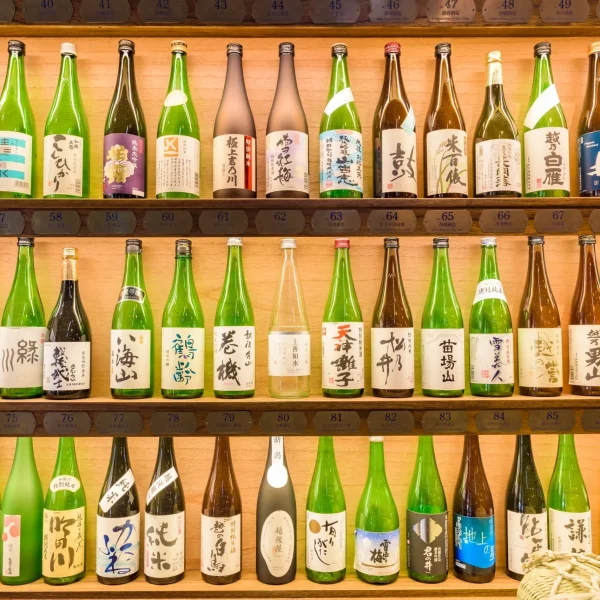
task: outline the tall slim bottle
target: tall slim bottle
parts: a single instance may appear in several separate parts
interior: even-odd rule
[[[135,43],[129,40],[120,40],[119,45],[119,70],[114,94],[105,124],[104,137],[103,172],[104,176],[103,185],[104,198],[145,198],[147,194],[147,181],[146,126],[135,78],[134,65]]]
[[[521,146],[517,126],[508,108],[504,93],[502,66],[502,56],[500,51],[492,51],[486,55],[487,73],[486,96],[483,109],[475,133],[474,157],[475,179],[474,185],[476,197],[496,196],[509,197],[520,197],[522,190]]]
[[[281,246],[283,253],[283,263],[272,311],[269,329],[268,344],[269,394],[276,398],[299,398],[308,397],[310,390],[310,332],[300,279],[297,270],[295,258],[296,250],[296,240],[288,238],[281,241]]]
[[[448,238],[433,238],[434,254],[433,272],[427,299],[422,316],[421,331],[422,391],[425,396],[444,397],[458,397],[463,395],[465,387],[464,331],[462,315],[451,277],[448,252],[449,242]]]
[[[18,253],[16,270],[11,289],[3,313],[0,332],[0,347],[2,351],[0,369],[0,395],[4,398],[22,399],[40,397],[43,393],[43,348],[47,333],[45,316],[35,274],[33,249],[35,243],[33,238],[19,237],[18,242]]]
[[[508,305],[500,279],[496,256],[496,237],[481,238],[481,260],[480,273],[470,318],[470,382],[472,394],[478,396],[511,396],[514,389],[514,354],[512,321]]]
[[[215,121],[213,137],[213,198],[256,198],[257,190],[256,130],[253,115],[247,96],[242,67],[243,48],[241,44],[233,43],[227,45],[227,73],[222,97]]]
[[[156,146],[156,198],[200,198],[200,131],[196,112],[188,82],[187,67],[187,44],[182,41],[173,41],[171,45],[172,58],[170,79],[158,126]]]
[[[62,43],[61,48],[61,63],[58,83],[53,103],[47,118],[44,133],[44,147],[43,192],[44,198],[90,198],[90,130],[84,104],[81,97],[77,71],[77,47],[71,43]]]
[[[228,255],[225,279],[215,316],[214,327],[214,343],[213,347],[214,357],[213,384],[215,396],[221,398],[246,398],[254,396],[255,386],[255,351],[256,341],[253,309],[245,282],[242,258],[242,238],[228,238]]]
[[[388,584],[396,580],[400,570],[400,525],[397,509],[387,481],[384,459],[383,437],[370,437],[369,470],[366,483],[356,512],[355,551],[354,566],[359,580],[375,584]]]
[[[523,141],[524,161],[523,159],[525,195],[529,197],[568,197],[570,193],[569,138],[566,119],[561,105],[553,78],[550,60],[551,47],[549,42],[540,42],[535,45],[534,50],[535,63],[534,76],[528,111],[525,117]]]
[[[309,198],[309,148],[308,125],[298,90],[294,64],[295,48],[293,43],[280,43],[279,49],[280,63],[278,81],[274,99],[267,125],[266,136],[266,198]]]
[[[335,583],[344,579],[346,572],[346,505],[344,493],[338,471],[335,457],[333,436],[320,436],[319,441],[317,459],[307,498],[306,511],[306,572],[308,580],[320,583]]]
[[[1,583],[5,585],[21,585],[35,581],[42,576],[42,535],[44,504],[43,492],[35,461],[32,437],[18,437],[16,443],[13,465],[3,494],[1,516],[3,531],[2,541],[0,545]]]
[[[419,436],[417,457],[408,494],[406,514],[407,562],[408,574],[412,579],[425,583],[438,583],[444,581],[448,574],[448,513],[446,499],[436,462],[432,436]]]
[[[327,397],[340,397],[349,398],[362,396],[364,391],[364,325],[361,311],[353,282],[349,254],[350,242],[349,238],[337,238],[335,242],[335,259],[333,276],[327,303],[324,312],[322,326],[322,382],[323,394]]]
[[[562,366],[562,333],[558,308],[551,290],[545,264],[543,236],[529,236],[529,262],[527,280],[521,305],[519,317],[518,345],[519,379],[519,390],[522,395],[531,396],[559,396],[562,392],[563,379]]]
[[[86,521],[86,498],[77,463],[74,438],[70,437],[60,437],[56,462],[52,478],[45,499],[43,515],[43,534],[42,571],[45,583],[53,585],[62,585],[72,583],[82,578],[85,573]]]
[[[414,347],[415,341],[413,320],[400,273],[399,242],[398,238],[384,238],[385,254],[383,272],[379,294],[373,314],[371,334],[371,375],[373,395],[377,397],[411,397],[414,391]]]
[[[113,398],[142,398],[151,397],[153,393],[153,352],[153,318],[144,280],[142,261],[142,241],[130,238],[126,243],[126,262],[122,287],[113,316],[111,334],[111,358],[110,385]]]
[[[450,43],[440,43],[435,46],[436,67],[433,92],[424,128],[425,146],[424,150],[425,168],[425,195],[429,197],[464,198],[468,197],[468,169],[466,125],[456,95],[450,62],[451,48]]]
[[[591,509],[586,487],[579,467],[573,434],[560,434],[559,439],[559,444],[557,457],[548,493],[549,527],[548,537],[549,541],[549,549],[556,552],[592,552],[592,532]]]
[[[203,312],[195,285],[192,267],[192,244],[190,240],[181,239],[176,241],[175,272],[170,294],[164,309],[162,323],[161,392],[164,398],[183,399],[201,397],[204,391],[204,345],[205,337]]]
[[[471,583],[485,583],[493,580],[496,568],[496,557],[494,511],[493,499],[485,473],[479,446],[479,438],[475,435],[465,435],[461,470],[455,491],[453,512],[454,546],[454,573],[458,578]]]
[[[11,39],[8,43],[9,57],[4,86],[0,98],[0,169],[0,198],[35,198],[36,162],[37,146],[34,116],[27,89],[25,77],[25,43]]]
[[[513,464],[506,491],[506,525],[507,573],[511,577],[520,581],[524,575],[523,565],[525,561],[529,559],[534,552],[546,550],[548,546],[546,503],[544,493],[537,471],[534,460],[530,435],[517,435],[516,440],[516,446]]]
[[[327,105],[324,110],[320,126],[320,198],[363,198],[363,144],[361,124],[350,85],[347,63],[348,47],[344,44],[335,44],[332,48],[333,65]]]
[[[208,583],[219,585],[232,583],[240,579],[242,562],[242,507],[240,493],[233,468],[229,437],[216,437],[212,466],[203,499],[201,519],[201,570],[203,580]]]

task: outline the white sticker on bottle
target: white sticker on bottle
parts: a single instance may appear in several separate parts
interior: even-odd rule
[[[476,293],[474,298],[473,305],[481,301],[491,299],[498,299],[507,302],[501,281],[497,279],[488,279],[478,282]]]
[[[268,338],[268,375],[271,377],[279,377],[310,376],[310,333],[305,331],[303,332],[270,332]]]
[[[152,515],[146,512],[144,525],[145,541],[144,572],[146,576],[154,578],[170,578],[184,573],[185,567],[185,511],[169,515]]]
[[[480,384],[514,384],[514,368],[513,333],[499,333],[497,334],[470,334],[470,371],[471,383]]]
[[[84,390],[90,389],[91,342],[44,342],[43,378],[44,382],[43,387],[45,391],[61,391]]]
[[[562,387],[563,383],[562,364],[562,329],[558,328],[519,328],[518,337],[519,385],[523,387]]]
[[[404,193],[417,194],[417,161],[416,134],[414,130],[408,132],[401,128],[399,129],[386,129],[381,132],[382,137],[381,146],[382,182],[382,193]]]
[[[337,109],[354,101],[352,90],[348,87],[336,93],[328,102],[323,112],[329,117]]]
[[[266,193],[290,191],[309,193],[309,146],[308,135],[303,132],[289,130],[272,132],[266,136]]]
[[[42,570],[43,577],[56,578],[70,577],[85,572],[85,543],[86,537],[85,506],[73,509],[56,511],[44,509],[43,514]]]
[[[76,477],[69,475],[61,475],[52,479],[49,488],[51,492],[55,493],[61,491],[67,491],[74,492],[78,491],[81,487],[81,482]]]
[[[255,192],[257,188],[256,183],[256,139],[250,136],[230,134],[215,137],[213,141],[213,192],[225,189],[243,189]]]
[[[44,327],[1,327],[0,332],[1,361],[0,372],[0,388],[41,388],[43,381],[43,348],[48,330]]]
[[[201,572],[207,575],[222,577],[233,575],[241,571],[241,514],[230,517],[212,517],[201,514]]]
[[[17,577],[20,575],[21,523],[21,515],[12,515],[4,514],[2,541],[2,573],[3,577]]]
[[[507,510],[507,539],[508,569],[513,572],[519,574],[524,574],[523,565],[531,556],[535,552],[548,550],[548,543],[547,524],[548,518],[546,513],[534,514],[529,514],[519,513]]]
[[[156,144],[156,193],[161,194],[170,192],[191,194],[200,197],[200,141],[192,137],[180,135],[166,135],[158,138]]]
[[[592,553],[592,530],[591,511],[579,513],[565,512],[550,508],[549,511],[549,549],[554,552],[575,553]]]
[[[570,191],[569,135],[567,128],[557,127],[545,127],[524,132],[525,193],[552,190]]]
[[[529,129],[533,129],[542,117],[550,110],[559,104],[560,102],[555,84],[552,84],[542,92],[536,99],[529,109],[524,120],[524,126]]]
[[[294,525],[291,517],[286,511],[278,510],[271,513],[265,520],[262,527],[260,539],[260,546],[261,554],[271,575],[275,577],[282,577],[287,574],[291,566],[293,560],[296,541],[294,534]]]
[[[289,475],[284,462],[284,438],[281,436],[271,436],[271,464],[267,472],[267,482],[272,488],[279,489],[285,487],[289,479]]]
[[[44,137],[44,169],[43,192],[44,197],[55,195],[63,195],[81,198],[83,194],[83,171],[84,141],[82,137],[64,134],[55,134]]]
[[[99,504],[102,511],[106,513],[132,488],[135,482],[134,476],[132,471],[130,468],[119,480],[114,483],[100,500]]]
[[[572,385],[583,386],[600,386],[600,325],[569,325],[569,382]]]
[[[346,512],[324,514],[312,512],[307,509],[306,514],[306,567],[312,571],[330,573],[340,571],[346,568]]]
[[[465,131],[454,129],[442,129],[427,133],[426,137],[427,169],[426,177],[427,187],[427,196],[435,196],[441,194],[468,194],[468,178],[467,135]]]
[[[173,90],[167,94],[164,101],[163,106],[168,107],[180,106],[186,104],[188,100],[188,96],[184,91],[180,90]]]
[[[370,532],[357,528],[355,532],[355,559],[354,564],[355,570],[366,575],[377,576],[383,576],[392,575],[398,573],[400,569],[400,538],[399,529],[389,532]]]
[[[140,512],[136,514],[125,517],[110,518],[97,516],[96,540],[96,572],[98,576],[105,578],[116,578],[130,576],[139,571],[140,553]]]
[[[407,390],[414,389],[414,328],[384,328],[372,327],[371,332],[371,366],[372,388],[384,390]]]
[[[400,126],[405,132],[410,133],[415,132],[416,123],[416,119],[413,108],[411,105],[409,111],[404,120]]]
[[[322,324],[322,387],[328,389],[364,389],[364,322],[330,322]]]
[[[161,387],[164,390],[197,390],[204,389],[204,342],[205,332],[204,328],[162,327],[162,336]]]
[[[111,360],[110,383],[111,389],[146,389],[150,387],[152,331],[148,330],[113,330],[111,332]]]
[[[214,326],[214,360],[213,383],[214,389],[220,391],[250,391],[255,389],[255,326]]]
[[[178,479],[178,473],[175,467],[172,467],[169,469],[153,482],[147,492],[146,505],[148,505],[151,501],[158,493]]]
[[[12,131],[0,131],[0,192],[5,192],[30,195],[32,192],[32,153],[33,139],[30,135]]]
[[[363,146],[362,133],[350,130],[340,130],[328,130],[320,134],[320,193],[338,190],[354,191],[363,194]]]
[[[464,390],[465,384],[464,329],[421,329],[422,387],[423,389],[432,390]]]
[[[521,194],[522,190],[521,145],[519,141],[510,139],[493,139],[477,143],[475,149],[476,185],[476,194],[491,193],[505,191]]]

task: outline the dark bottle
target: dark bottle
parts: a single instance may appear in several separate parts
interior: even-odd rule
[[[578,134],[578,143],[579,195],[584,197],[595,196],[600,196],[600,42],[593,42],[589,48],[589,66],[587,87],[583,111],[580,120]]]

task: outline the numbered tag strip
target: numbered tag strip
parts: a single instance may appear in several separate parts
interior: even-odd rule
[[[106,513],[115,504],[132,488],[135,482],[132,470],[130,469],[116,482],[115,482],[102,498],[99,503],[102,511]]]
[[[165,488],[172,483],[178,478],[178,474],[175,467],[171,467],[168,471],[162,474],[151,486],[148,491],[146,500],[146,504],[149,504],[153,498]]]
[[[0,413],[0,435],[12,436],[23,435],[32,435],[36,428],[37,423],[33,414],[29,412],[6,412],[4,413]]]
[[[200,23],[215,24],[239,24],[243,22],[246,15],[246,8],[243,0],[205,0],[196,3],[196,14],[197,18]]]

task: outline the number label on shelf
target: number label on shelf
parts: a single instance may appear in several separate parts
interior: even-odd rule
[[[585,22],[589,13],[589,5],[588,0],[542,0],[540,7],[540,14],[541,20],[545,23],[576,23]]]
[[[25,20],[29,23],[68,23],[73,15],[73,6],[70,0],[24,0],[23,5]]]
[[[485,0],[482,10],[484,20],[488,23],[529,23],[533,12],[533,6],[531,0]]]
[[[153,435],[158,435],[162,436],[169,435],[190,435],[194,433],[199,425],[194,412],[167,411],[163,412],[153,412],[151,419],[151,431]]]
[[[0,211],[0,236],[7,236],[20,235],[23,233],[25,226],[25,221],[21,212],[12,210],[8,211]]]
[[[206,419],[206,428],[209,433],[213,435],[225,435],[238,434],[242,435],[250,432],[253,426],[253,420],[249,411],[214,411],[208,413]]]
[[[88,412],[78,412],[50,412],[45,414],[43,423],[46,433],[51,436],[84,436],[90,433],[92,422]]]
[[[305,414],[301,412],[274,411],[272,412],[265,412],[260,416],[259,425],[263,433],[271,435],[303,434],[307,427],[307,418]]]
[[[30,436],[34,433],[37,424],[34,415],[30,412],[0,412],[0,435],[5,436],[17,436],[21,435],[26,436]]]
[[[428,210],[425,214],[423,224],[428,234],[469,234],[472,223],[472,218],[468,210],[461,209],[459,210]]]
[[[587,432],[600,432],[600,409],[585,409],[582,414],[581,422],[583,430]]]
[[[483,233],[525,233],[528,222],[528,217],[526,213],[523,209],[484,209],[479,218],[479,224]]]
[[[352,24],[357,22],[360,16],[360,5],[358,0],[313,0],[313,5],[310,11],[310,16],[314,24]]]
[[[143,419],[139,412],[123,411],[124,412],[114,411],[98,413],[95,418],[95,428],[101,435],[112,436],[124,436],[139,435],[143,429]]]
[[[253,17],[258,24],[289,24],[300,23],[304,14],[304,7],[301,0],[255,0],[253,8]]]
[[[476,416],[476,425],[479,432],[484,433],[499,433],[504,434],[519,433],[521,429],[522,421],[521,411],[517,410],[484,410],[478,412]]]
[[[600,232],[600,209],[595,209],[590,212],[589,218],[589,224],[591,231],[596,234]],[[599,5],[600,7],[600,2]]]
[[[46,211],[34,211],[32,218],[32,226],[33,230],[36,235],[77,235],[81,226],[81,220],[77,211],[73,210],[66,210]]]
[[[301,210],[260,210],[257,214],[255,221],[256,227],[258,231],[261,235],[299,235],[304,231],[305,225],[305,219]]]
[[[89,232],[94,235],[130,235],[136,230],[137,220],[132,210],[94,210],[89,213],[87,220],[87,227]]]
[[[193,218],[188,210],[172,210],[166,209],[164,210],[152,210],[145,213],[143,222],[145,230],[150,234],[159,235],[188,235],[192,229],[193,225]]]
[[[205,24],[238,24],[243,22],[246,15],[246,8],[243,0],[203,0],[196,3],[196,15],[199,22]]]
[[[367,422],[369,433],[373,435],[404,434],[411,434],[414,428],[415,420],[411,411],[371,411],[368,416]]]
[[[427,17],[430,22],[439,23],[469,23],[473,21],[476,13],[476,8],[474,0],[428,0],[426,11]]]
[[[359,414],[354,411],[320,411],[315,414],[313,421],[313,427],[316,433],[320,435],[333,435],[337,434],[342,435],[355,433],[359,433],[361,423]]]
[[[581,211],[577,209],[543,209],[537,211],[534,218],[534,222],[537,232],[541,234],[550,233],[557,233],[572,234],[578,232],[583,223],[583,217]]]
[[[346,233],[356,233],[360,230],[361,220],[358,211],[352,209],[348,210],[316,210],[312,218],[311,224],[315,233],[319,235],[336,235]]]
[[[186,0],[140,0],[138,7],[138,14],[142,23],[183,23],[186,19],[188,15],[188,8]]]
[[[532,432],[539,432],[570,433],[573,429],[575,425],[575,411],[568,409],[556,409],[554,410],[542,409],[540,410],[532,410],[529,415],[529,425]]]
[[[80,7],[80,14],[86,23],[124,23],[128,22],[131,15],[131,8],[129,0],[82,0]]]
[[[415,231],[417,223],[417,219],[413,210],[393,210],[377,209],[370,212],[368,219],[367,226],[373,233],[382,234],[409,234]]]
[[[468,420],[468,412],[460,410],[452,411],[427,411],[423,414],[422,421],[422,427],[425,433],[432,434],[441,434],[445,433],[452,434],[462,434],[467,432]]]
[[[369,14],[369,21],[379,23],[383,22],[404,23],[410,23],[415,21],[418,15],[418,9],[417,0],[370,0],[370,4],[371,10]]]
[[[0,23],[8,23],[12,21],[15,13],[15,6],[13,0],[4,0],[0,5]]]
[[[246,233],[248,226],[248,218],[245,210],[230,210],[228,209],[220,210],[211,209],[202,211],[199,218],[199,228],[204,235],[242,235]]]

